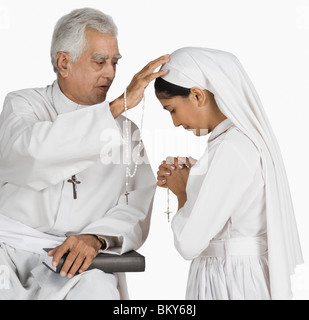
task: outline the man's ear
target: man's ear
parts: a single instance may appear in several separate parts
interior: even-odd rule
[[[71,65],[71,59],[68,53],[64,52],[58,52],[56,58],[57,69],[59,74],[60,75],[64,78],[66,78],[68,77]]]
[[[190,92],[191,96],[196,102],[198,106],[204,106],[206,103],[208,98],[207,93],[207,91],[202,89],[198,87],[192,87]]]

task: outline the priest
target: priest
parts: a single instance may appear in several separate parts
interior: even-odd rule
[[[106,95],[115,77],[117,62],[121,57],[117,40],[117,28],[111,17],[97,10],[86,8],[73,11],[59,20],[55,27],[51,48],[51,60],[58,79],[53,84],[44,88],[23,90],[10,93],[6,97],[0,119],[0,265],[8,269],[6,286],[0,289],[0,300],[21,299],[25,300],[50,299],[56,300],[91,299],[129,299],[124,274],[107,274],[99,270],[87,270],[91,263],[101,250],[118,254],[138,249],[145,241],[148,233],[156,182],[143,145],[133,140],[130,144],[130,159],[126,158],[124,121],[124,105],[131,109],[140,103],[149,82],[163,75],[167,71],[154,72],[158,67],[168,61],[169,56],[163,56],[151,62],[134,76],[126,91],[125,104],[123,94],[110,103],[106,101]],[[126,178],[127,167],[130,163],[133,171],[137,147],[141,147],[140,161],[135,176],[128,182]],[[57,266],[64,253],[68,255],[59,275],[45,267],[42,262],[49,258],[53,266]],[[129,121],[131,134],[136,136],[137,126]],[[53,248],[47,256],[43,248]]]

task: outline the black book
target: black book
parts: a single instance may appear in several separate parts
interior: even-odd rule
[[[145,257],[137,252],[135,251],[131,251],[124,254],[120,255],[104,253],[99,253],[93,261],[88,270],[94,269],[98,269],[103,271],[107,273],[130,272],[145,272]],[[61,259],[57,267],[53,267],[51,264],[52,260],[52,257],[47,256],[43,264],[56,273],[60,273],[63,265],[68,254],[67,252]],[[47,252],[51,251],[53,249],[43,249]]]

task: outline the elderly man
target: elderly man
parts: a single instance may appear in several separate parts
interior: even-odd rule
[[[129,183],[129,203],[124,194],[126,190],[126,163],[119,161],[124,153],[122,131],[124,118],[121,114],[124,110],[124,97],[121,96],[110,103],[104,101],[115,76],[117,62],[121,58],[117,41],[117,29],[112,19],[101,12],[93,9],[82,9],[74,11],[60,19],[55,28],[52,42],[51,53],[52,63],[58,79],[52,85],[41,89],[29,89],[10,93],[6,98],[0,120],[0,264],[6,270],[6,286],[0,289],[0,299],[128,299],[124,274],[108,274],[98,270],[87,270],[99,250],[112,251],[119,254],[138,249],[147,238],[156,182],[145,153],[134,178]],[[149,63],[143,70],[136,74],[127,89],[127,108],[133,108],[139,103],[149,82],[163,75],[164,71],[154,72],[161,65],[169,60],[167,55]],[[69,253],[59,276],[41,264],[47,258],[42,249],[47,247],[54,249],[48,253],[56,267],[64,253]],[[133,141],[130,147],[133,152],[139,142]],[[137,128],[132,124],[132,133]]]

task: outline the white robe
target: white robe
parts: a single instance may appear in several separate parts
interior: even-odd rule
[[[70,280],[59,280],[59,286],[52,291],[48,283],[55,276],[41,263],[44,258],[42,247],[49,239],[53,243],[61,243],[67,236],[77,234],[94,234],[104,236],[108,243],[108,252],[122,253],[140,248],[148,236],[153,199],[156,186],[156,181],[143,147],[141,154],[143,162],[139,164],[136,176],[130,180],[129,191],[129,206],[124,198],[126,162],[122,134],[124,119],[123,115],[114,120],[107,102],[92,106],[81,106],[68,99],[61,91],[56,80],[53,85],[40,89],[29,89],[10,93],[6,98],[0,120],[0,218],[6,223],[11,223],[11,228],[18,230],[14,234],[0,224],[0,265],[10,267],[10,290],[0,290],[0,296],[21,298],[64,299],[70,293],[72,298],[77,296],[71,292],[79,278],[85,279],[88,274],[97,274],[91,271]],[[98,283],[98,287],[118,286],[118,278],[122,279],[120,283],[120,296],[127,299],[125,276],[103,275],[101,283],[94,279],[83,294],[91,299],[98,296],[96,290],[90,289]],[[137,127],[130,122],[131,133],[135,137],[130,149],[135,160],[139,136],[136,132]],[[73,185],[67,181],[74,174],[81,183],[77,186],[77,199],[73,199]],[[24,279],[16,279],[16,271]],[[31,286],[34,293],[39,288],[38,294],[31,294]],[[106,298],[108,294],[103,293],[101,298]],[[63,286],[67,289],[59,294]],[[13,269],[14,264],[18,269]]]
[[[271,295],[272,300],[284,300],[292,298],[291,277],[294,273],[296,266],[303,263],[302,253],[290,190],[284,163],[278,143],[258,94],[248,75],[239,61],[233,54],[219,50],[206,48],[186,47],[177,50],[171,54],[169,62],[161,68],[170,70],[162,77],[167,81],[187,88],[198,87],[212,93],[221,112],[242,132],[247,136],[256,147],[260,155],[260,161],[265,182],[265,194],[267,229],[268,260]],[[227,148],[226,147],[218,149],[218,155]]]
[[[207,148],[204,154],[191,170],[187,185],[187,201],[174,217],[172,224],[176,248],[185,259],[193,260],[190,268],[186,298],[203,300],[240,299],[270,299],[270,294],[267,249],[267,235],[265,201],[265,187],[259,153],[250,139],[234,126],[230,120],[226,119],[218,125],[210,135]]]

